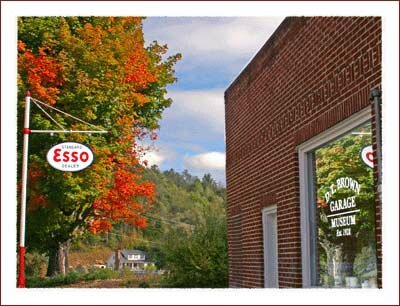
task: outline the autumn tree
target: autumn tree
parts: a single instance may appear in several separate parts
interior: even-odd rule
[[[26,90],[30,90],[32,97],[107,130],[108,134],[56,134],[51,137],[47,134],[34,134],[30,136],[26,235],[28,249],[34,249],[49,255],[48,275],[64,271],[68,265],[67,254],[70,241],[87,230],[96,233],[109,230],[114,222],[127,222],[139,227],[146,227],[146,220],[143,214],[150,209],[155,185],[142,179],[139,158],[143,151],[138,144],[138,139],[145,137],[157,127],[163,111],[172,101],[165,97],[167,85],[176,81],[173,68],[180,55],[166,57],[167,47],[154,42],[145,48],[142,27],[142,18],[126,17],[25,17],[18,20],[18,118],[19,130],[22,130],[23,98]],[[47,150],[53,145],[63,141],[75,141],[84,143],[91,147],[95,155],[95,161],[92,166],[78,173],[60,172],[48,165],[45,158]],[[54,123],[32,105],[31,127],[35,129],[55,129]],[[68,129],[84,130],[88,128],[85,124],[70,120],[61,114],[52,112],[53,118],[61,125]],[[21,138],[19,134],[18,158],[20,162]]]

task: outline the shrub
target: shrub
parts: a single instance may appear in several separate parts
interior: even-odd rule
[[[25,272],[27,276],[43,278],[45,275],[47,263],[46,257],[36,252],[27,252],[25,256]]]
[[[53,277],[45,278],[41,278],[35,277],[27,278],[26,282],[26,286],[29,288],[45,288],[56,287],[64,285],[66,285],[78,282],[81,279],[79,274],[75,272],[71,272],[65,275],[59,274]]]
[[[86,273],[87,271],[87,269],[83,266],[80,264],[78,264],[75,269],[77,271],[75,272],[82,273]]]
[[[133,276],[131,275],[134,275],[133,271],[128,267],[123,267],[123,268],[119,270],[119,276],[122,278],[129,278]]]
[[[84,273],[83,279],[86,280],[90,280],[101,279],[101,280],[114,278],[118,277],[118,272],[115,271],[110,269],[92,268],[89,273],[85,274]]]
[[[138,286],[140,287],[138,288],[149,288],[150,287],[149,283],[145,281],[141,281]]]
[[[147,265],[144,269],[146,272],[153,272],[157,270],[157,267],[152,263],[151,263]]]
[[[76,283],[82,281],[89,281],[99,279],[103,280],[105,279],[109,279],[118,277],[118,273],[112,270],[108,269],[102,269],[96,268],[98,269],[94,269],[87,273],[70,272],[65,275],[59,274],[53,277],[41,278],[35,277],[31,277],[27,278],[26,283],[27,288],[44,288],[57,287],[71,284]]]
[[[75,272],[68,272],[64,277],[64,284],[70,284],[78,282],[81,278],[81,275],[79,273]]]
[[[180,228],[171,231],[164,247],[165,251],[168,274],[166,277],[167,287],[190,288],[225,288],[228,284],[226,222],[224,218],[213,210],[212,207],[205,207],[201,218],[193,231],[186,231]]]
[[[121,286],[127,288],[131,288],[135,287],[136,283],[136,281],[132,279],[131,279],[129,280],[128,280],[125,282],[121,284]]]

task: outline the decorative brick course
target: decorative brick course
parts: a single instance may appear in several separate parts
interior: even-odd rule
[[[287,17],[248,65],[225,92],[227,171],[228,229],[229,249],[229,282],[231,287],[263,287],[263,250],[261,208],[273,204],[277,204],[278,226],[278,263],[280,287],[302,287],[299,187],[299,173],[296,146],[371,104],[370,93],[372,89],[381,87],[381,19],[377,17]],[[381,277],[381,243],[380,210],[377,205],[377,229],[379,282]],[[375,125],[372,119],[374,134]]]

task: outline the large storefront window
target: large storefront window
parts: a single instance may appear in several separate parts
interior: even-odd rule
[[[314,207],[312,211],[314,218],[312,225],[312,231],[313,235],[312,244],[314,260],[312,268],[314,272],[314,285],[324,287],[377,288],[377,272],[375,222],[375,202],[373,172],[371,123],[368,122],[327,143],[311,152],[312,174],[314,184],[312,188]]]

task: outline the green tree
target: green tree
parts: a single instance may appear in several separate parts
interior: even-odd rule
[[[52,137],[44,134],[30,134],[27,211],[27,248],[36,250],[49,256],[48,275],[64,271],[68,265],[67,256],[70,242],[89,228],[95,233],[109,230],[113,222],[127,222],[140,227],[146,227],[146,219],[142,214],[150,208],[149,203],[154,193],[154,185],[141,179],[141,167],[138,161],[142,151],[136,140],[157,127],[163,111],[172,101],[165,96],[167,85],[175,82],[173,67],[180,55],[165,57],[167,46],[162,46],[154,42],[145,48],[142,27],[142,18],[126,17],[24,17],[18,19],[18,126],[22,129],[25,90],[29,89],[33,97],[109,131],[107,135],[59,134]],[[46,152],[53,144],[67,140],[87,143],[95,153],[95,163],[89,168],[77,173],[62,173],[50,167],[45,160]],[[54,129],[53,123],[32,107],[31,127],[35,129]],[[87,125],[70,121],[59,114],[51,113],[58,123],[69,129],[87,129]],[[21,160],[21,136],[18,145],[18,159]]]
[[[166,257],[166,268],[168,271],[167,281],[169,286],[173,287],[190,288],[222,288],[227,287],[228,278],[227,261],[227,245],[226,222],[224,218],[208,205],[203,211],[197,224],[190,230],[182,228],[177,228],[171,231],[167,238],[164,250]]]

